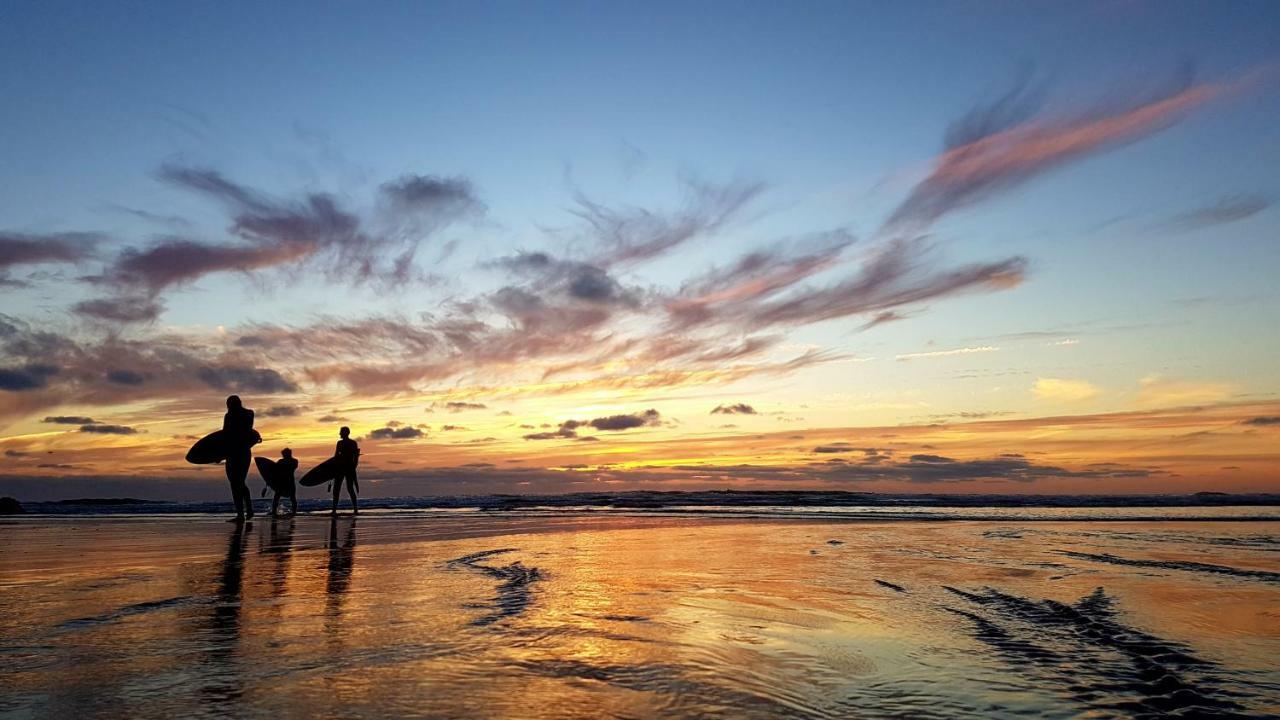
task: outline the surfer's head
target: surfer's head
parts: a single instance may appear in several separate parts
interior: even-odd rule
[[[236,409],[242,407],[242,402],[238,395],[232,395],[227,397],[226,402],[228,409]]]
[[[292,450],[289,448],[284,448],[281,453],[282,457],[287,458],[292,458]]]
[[[340,428],[340,437],[344,439],[348,438],[350,434],[350,430],[349,427],[344,426]]]

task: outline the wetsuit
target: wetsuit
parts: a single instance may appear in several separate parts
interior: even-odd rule
[[[333,501],[333,506],[336,510],[342,484],[345,479],[349,495],[355,509],[358,490],[358,481],[356,469],[360,453],[357,442],[348,438],[337,441],[335,452],[335,457],[342,458],[346,461],[343,474],[334,481],[333,490],[334,494]]]
[[[246,482],[247,476],[251,462],[251,449],[256,440],[256,434],[253,429],[254,415],[252,410],[242,407],[229,410],[224,416],[223,431],[228,434],[227,457],[225,463],[225,472],[231,488],[237,516],[252,517],[254,513],[250,494]]]
[[[277,480],[278,487],[273,498],[272,509],[272,515],[275,515],[281,497],[288,497],[291,502],[291,512],[296,514],[297,510],[296,489],[294,475],[298,465],[298,460],[291,458],[282,458],[275,464],[278,471]]]

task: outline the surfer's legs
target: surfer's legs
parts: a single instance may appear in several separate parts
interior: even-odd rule
[[[246,484],[246,480],[251,457],[247,449],[243,453],[230,456],[225,460],[225,472],[231,487],[237,518],[252,518],[254,514],[252,499]]]
[[[236,502],[237,516],[242,516],[247,519],[251,519],[254,515],[254,511],[252,503],[252,498],[244,481],[233,481],[233,495],[238,495]]]
[[[244,515],[244,498],[240,490],[242,484],[234,475],[233,461],[228,460],[225,467],[225,471],[228,479],[236,512],[237,519],[243,519]]]
[[[277,515],[278,506],[281,498],[280,494],[278,492],[274,493],[271,510],[271,516],[274,517]]]
[[[297,503],[296,494],[289,496],[290,502],[290,515],[296,515],[297,511]]]
[[[357,482],[354,469],[341,476],[334,479],[333,484],[333,500],[331,508],[331,515],[336,515],[342,488],[345,482],[346,487],[353,506],[353,514],[358,513],[357,490]]]
[[[243,501],[242,495],[239,491],[239,483],[235,480],[229,477],[229,482],[236,513],[237,519],[243,519],[244,516]],[[230,475],[229,471],[227,474]]]

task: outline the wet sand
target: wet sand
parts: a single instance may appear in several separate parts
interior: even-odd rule
[[[501,516],[375,516],[256,521],[242,529],[214,518],[20,519],[0,524],[0,714],[9,717],[576,717],[960,717],[1116,715],[1265,716],[1280,711],[1280,522],[890,522],[717,518]]]

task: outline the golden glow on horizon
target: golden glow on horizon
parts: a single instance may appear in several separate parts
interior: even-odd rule
[[[499,468],[542,468],[613,485],[632,476],[638,486],[651,487],[656,475],[671,471],[682,486],[790,487],[799,478],[810,477],[812,486],[833,489],[899,491],[1106,492],[1188,492],[1226,487],[1239,491],[1274,490],[1280,466],[1280,435],[1275,426],[1248,424],[1250,418],[1280,416],[1280,403],[1246,403],[1100,414],[855,427],[796,427],[784,417],[757,415],[707,415],[704,401],[657,402],[664,424],[613,432],[581,428],[599,439],[589,443],[573,437],[526,441],[525,435],[554,430],[564,419],[621,414],[626,403],[599,403],[583,399],[568,405],[573,412],[529,422],[495,407],[457,412],[422,413],[422,404],[376,407],[342,414],[346,421],[320,424],[310,417],[272,417],[259,414],[258,426],[265,440],[254,452],[270,457],[289,445],[306,467],[331,454],[338,424],[349,424],[363,441],[366,477],[414,476],[416,472],[487,464]],[[220,478],[222,468],[185,466],[180,460],[193,439],[216,428],[220,418],[214,413],[208,419],[140,422],[136,435],[104,435],[49,429],[14,435],[0,441],[10,455],[10,469],[30,457],[32,469],[49,476],[151,475],[180,478]],[[1018,455],[1032,463],[1084,474],[1041,477],[1029,482],[976,478],[962,486],[889,479],[839,481],[823,475],[824,471],[861,462],[874,450],[888,466],[910,463],[915,456],[940,456],[959,461],[976,461]],[[385,425],[387,416],[404,417],[401,426],[421,425],[424,437],[401,440],[369,440],[369,431]],[[1141,469],[1155,474],[1092,477],[1088,472],[1106,467]],[[794,471],[794,477],[755,476],[753,468]],[[677,405],[702,409],[698,415],[669,408]],[[409,422],[410,412],[419,413],[418,423]]]

